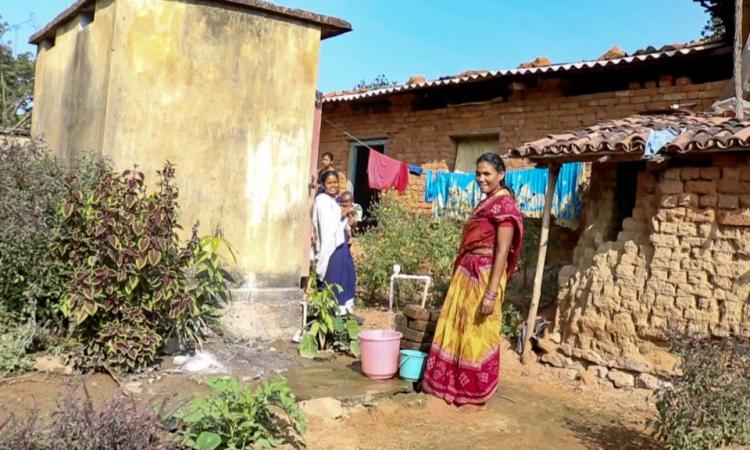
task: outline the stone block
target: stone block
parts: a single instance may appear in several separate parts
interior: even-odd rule
[[[606,378],[607,374],[608,374],[609,370],[608,368],[602,365],[599,365],[593,364],[589,366],[588,366],[586,370],[586,371],[591,373],[595,375],[596,377],[601,378]]]
[[[742,183],[737,179],[719,179],[717,185],[717,190],[719,193],[730,194],[743,194],[743,188]]]
[[[750,181],[750,165],[745,165],[740,168],[741,171],[740,176],[741,181]]]
[[[265,341],[290,339],[300,327],[302,320],[302,309],[299,303],[305,298],[301,289],[277,289],[239,288],[231,290],[232,300],[223,311],[222,322],[231,334],[241,339]]]
[[[541,359],[542,362],[551,365],[555,367],[561,368],[565,367],[565,359],[558,351],[553,353],[547,353],[542,356]]]
[[[666,194],[661,196],[659,203],[659,207],[668,209],[677,207],[678,203],[678,194]]]
[[[536,341],[536,345],[545,353],[556,353],[559,346],[558,344],[554,342],[550,339],[545,338],[541,338]]]
[[[327,420],[335,420],[342,417],[344,414],[344,409],[341,401],[330,397],[324,397],[303,401],[299,406],[307,417],[318,417]]]
[[[671,282],[677,284],[682,283],[686,283],[687,281],[687,273],[686,271],[678,270],[670,270],[669,273],[669,278]]]
[[[721,225],[749,227],[750,225],[750,208],[746,208],[733,211],[719,211],[718,217],[718,221]]]
[[[659,224],[659,234],[670,235],[676,235],[678,226],[677,227],[677,222],[663,222]]]
[[[680,309],[694,309],[696,306],[696,301],[695,296],[683,295],[676,298],[675,305]]]
[[[678,194],[684,192],[685,187],[683,182],[677,180],[665,179],[658,184],[658,191],[662,194]]]
[[[668,180],[672,181],[677,180],[677,181],[681,180],[681,169],[677,168],[669,168],[671,169],[664,170],[662,173],[662,180]]]
[[[656,280],[665,281],[669,279],[669,273],[667,270],[663,269],[659,269],[653,268],[651,272],[652,279]]]
[[[699,181],[687,181],[685,184],[685,191],[691,193],[702,195],[709,194],[715,194],[717,191],[717,181],[715,180],[708,181],[704,180]]]
[[[687,211],[685,207],[678,207],[671,209],[659,209],[655,217],[658,221],[665,222],[685,219]]]
[[[635,383],[635,379],[633,375],[629,373],[623,372],[615,369],[608,372],[607,377],[609,380],[613,382],[616,387],[621,388],[634,387]]]
[[[677,225],[677,229],[675,234],[678,236],[698,236],[698,229],[696,223],[684,222],[679,222]]]
[[[721,209],[727,209],[731,210],[739,208],[739,197],[736,195],[718,195],[718,207]]]
[[[679,246],[679,241],[677,237],[673,235],[663,234],[651,234],[649,238],[651,243],[656,247],[669,247],[671,248]]]
[[[656,297],[656,300],[653,307],[663,310],[668,310],[673,308],[675,301],[675,297],[671,295],[658,294]]]
[[[709,237],[713,234],[713,230],[714,228],[712,224],[701,224],[698,226],[699,236],[700,236],[704,238],[708,238]]]
[[[415,330],[410,328],[407,328],[402,331],[404,340],[422,344],[425,343],[431,343],[433,338],[434,333]]]
[[[434,333],[436,326],[436,322],[421,320],[408,320],[408,328],[418,331],[423,332]]]
[[[572,356],[576,358],[581,359],[600,366],[610,366],[607,362],[599,353],[594,350],[590,349],[580,350],[582,349],[573,349],[573,353]]]
[[[714,209],[710,209],[688,209],[686,215],[686,220],[690,222],[701,224],[702,223],[711,223],[715,221],[716,217],[716,212]]]
[[[701,168],[693,167],[686,167],[681,169],[680,175],[681,181],[688,181],[697,180],[701,179]]]
[[[598,378],[591,372],[586,371],[578,374],[579,375],[579,379],[583,385],[597,385],[599,382]]]
[[[689,207],[693,208],[699,206],[699,195],[692,193],[683,193],[681,194],[677,194],[677,206],[684,207]]]
[[[700,178],[703,180],[718,180],[721,176],[721,169],[718,167],[707,167],[703,168],[700,168]]]
[[[722,170],[722,179],[729,180],[740,180],[740,167],[723,167]]]
[[[636,387],[652,390],[657,390],[662,388],[666,386],[666,383],[657,377],[648,373],[642,373],[637,376],[636,382]]]
[[[739,197],[739,202],[741,207],[746,208],[750,207],[750,195],[742,195],[740,196]]]
[[[701,195],[699,199],[699,206],[702,208],[712,208],[718,206],[718,195],[708,194],[710,195]]]
[[[418,305],[408,305],[404,308],[403,312],[406,317],[410,319],[417,320],[423,320],[427,321],[430,320],[430,311]]]

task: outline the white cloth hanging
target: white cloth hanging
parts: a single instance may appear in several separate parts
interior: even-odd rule
[[[320,280],[324,278],[328,267],[329,261],[335,250],[341,245],[345,243],[345,230],[347,223],[346,219],[342,219],[342,213],[341,208],[336,199],[325,193],[321,193],[316,197],[314,206],[313,217],[313,225],[315,229],[317,238],[316,247],[317,252],[316,261],[316,271]]]

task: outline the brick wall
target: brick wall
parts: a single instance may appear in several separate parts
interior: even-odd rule
[[[390,105],[385,112],[370,112],[361,110],[349,103],[324,103],[320,150],[333,152],[340,168],[346,170],[348,166],[350,141],[344,130],[361,139],[376,138],[388,138],[387,155],[415,164],[430,162],[444,162],[452,169],[455,160],[456,146],[455,137],[477,134],[499,134],[499,149],[505,150],[552,133],[557,133],[592,125],[602,120],[625,117],[649,109],[666,108],[674,104],[689,104],[688,108],[696,111],[706,109],[719,94],[726,81],[692,84],[689,78],[663,77],[659,82],[631,83],[631,89],[627,90],[574,96],[562,96],[559,90],[549,89],[547,84],[516,98],[512,96],[506,100],[428,110],[412,111],[412,93],[389,96]],[[519,162],[509,162],[509,168],[518,167]]]
[[[558,327],[562,340],[561,353],[627,373],[651,372],[660,373],[671,370],[675,360],[665,349],[667,332],[676,330],[721,338],[730,334],[750,335],[750,171],[750,155],[740,156],[716,156],[709,167],[691,166],[667,169],[659,172],[644,172],[639,175],[637,200],[632,216],[625,219],[616,240],[603,242],[584,233],[576,250],[575,265],[564,268],[560,276]],[[604,191],[610,192],[612,176],[605,170],[595,172],[591,195],[599,200],[587,204],[587,208],[608,211],[615,199]]]

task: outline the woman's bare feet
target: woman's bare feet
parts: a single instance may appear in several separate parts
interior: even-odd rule
[[[485,409],[485,405],[483,404],[466,404],[458,407],[458,412],[462,414],[471,414],[483,411]]]

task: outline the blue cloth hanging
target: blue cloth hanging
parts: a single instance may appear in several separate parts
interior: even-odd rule
[[[423,174],[423,169],[421,166],[413,164],[409,164],[409,169],[410,173],[415,175],[420,176]]]

